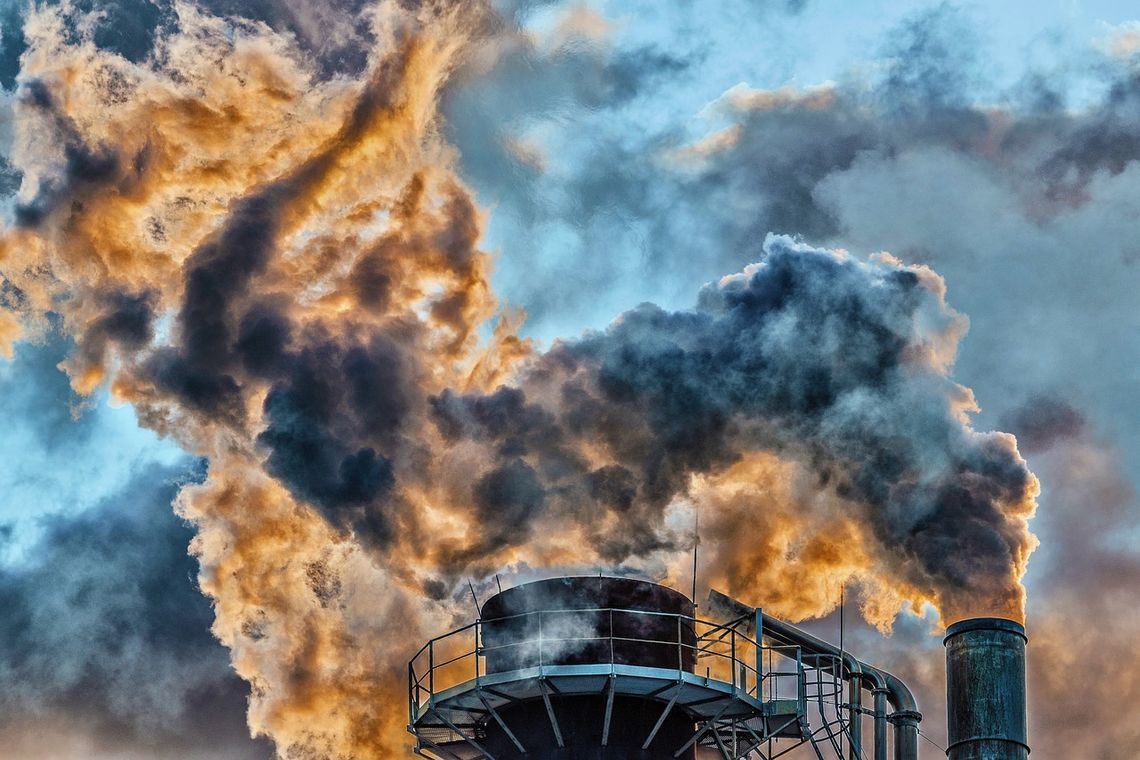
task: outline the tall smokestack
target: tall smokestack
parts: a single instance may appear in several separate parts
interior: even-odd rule
[[[1026,760],[1030,751],[1027,741],[1026,712],[1025,659],[1026,633],[1021,624],[1003,618],[975,618],[961,621],[950,626],[944,640],[947,660],[948,760]]]

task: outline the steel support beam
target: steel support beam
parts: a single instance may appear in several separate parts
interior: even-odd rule
[[[528,752],[498,713],[481,692],[478,695],[480,700],[488,710],[490,714],[522,754]]]
[[[606,748],[608,741],[611,723],[613,705],[616,688],[616,677],[611,674],[608,678],[608,689],[604,719],[601,746]]]
[[[495,757],[472,738],[468,736],[451,721],[438,710],[431,711],[453,731],[461,737],[470,745],[484,757],[490,760],[496,760]]]
[[[540,689],[547,713],[559,748],[565,748],[563,737],[549,696],[549,688],[545,678],[540,681]]]
[[[735,700],[729,700],[719,712],[707,721],[703,727],[697,730],[693,736],[674,753],[674,757],[678,757],[703,737],[708,731],[710,727],[715,727],[715,721],[719,719],[724,712],[732,705]]]
[[[682,692],[683,683],[679,682],[676,686],[676,692],[661,714],[653,728],[643,744],[641,749],[646,750],[650,745],[672,710]]]

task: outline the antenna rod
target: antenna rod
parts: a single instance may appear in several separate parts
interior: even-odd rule
[[[475,593],[472,582],[469,578],[469,586],[470,592],[476,608],[476,618],[478,619],[480,615],[480,605]]]
[[[694,509],[694,528],[693,551],[692,591],[692,599],[694,606],[694,611],[697,607],[697,563],[699,539],[699,513]]]
[[[842,659],[844,651],[844,622],[845,600],[845,584],[841,584],[839,612],[839,644],[841,668],[842,666]]]
[[[844,657],[844,630],[845,594],[845,583],[842,583],[840,591],[839,620],[839,688],[836,698],[837,706],[837,715],[842,722],[843,711],[839,707],[843,692],[845,664]],[[840,731],[839,740],[840,755],[843,755],[844,737],[845,731]],[[849,723],[857,718],[853,712],[849,717]]]
[[[498,574],[495,574],[495,578],[496,584],[498,588],[498,592],[501,594],[502,593],[502,589]]]

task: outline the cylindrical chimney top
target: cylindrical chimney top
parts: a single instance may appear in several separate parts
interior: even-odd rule
[[[681,593],[659,584],[628,578],[580,576],[535,581],[510,588],[488,599],[481,608],[482,632],[487,648],[487,672],[491,673],[543,665],[561,665],[610,662],[693,671],[697,647],[696,632],[689,619],[694,615],[694,603]],[[536,642],[520,647],[516,642]],[[535,644],[541,639],[546,641],[541,647]]]
[[[1026,760],[1029,754],[1026,721],[1025,648],[1028,640],[1023,625],[1014,621],[1001,618],[973,618],[950,625],[944,639],[947,660],[948,760]]]
[[[665,699],[653,699],[657,694],[680,695],[672,684],[683,684],[682,673],[692,673],[699,648],[693,603],[684,594],[657,584],[637,579],[587,576],[546,579],[510,588],[490,598],[481,609],[481,643],[487,676],[503,678],[513,673],[523,680],[538,670],[556,673],[562,668],[603,666],[589,694],[555,694],[540,700],[515,701],[497,708],[504,725],[488,720],[482,742],[490,756],[504,760],[577,760],[611,758],[626,760],[693,760],[694,719]],[[617,681],[604,672],[626,665],[669,674],[670,683],[635,694],[616,691]]]

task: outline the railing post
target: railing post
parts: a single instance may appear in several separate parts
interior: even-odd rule
[[[800,714],[806,714],[806,682],[802,660],[802,649],[797,646],[796,651],[797,673],[797,701]]]
[[[730,639],[731,644],[730,653],[730,670],[732,681],[734,692],[737,686],[736,679],[736,634],[735,627],[729,630],[731,634]]]
[[[479,620],[475,621],[474,636],[474,649],[475,671],[475,678],[477,685],[480,677],[479,663],[480,649],[480,635],[481,625]]]
[[[613,611],[612,607],[608,609],[609,615],[609,642],[611,669],[611,673],[613,673],[615,664],[614,645]]]
[[[679,679],[683,676],[679,675],[683,672],[682,632],[681,617],[679,614],[677,617],[677,647]]]
[[[763,614],[761,608],[755,609],[755,622],[754,626],[756,650],[755,655],[756,682],[757,700],[761,699],[761,688],[763,668]]]
[[[542,668],[544,664],[543,617],[542,611],[538,611],[539,627],[539,667]]]

